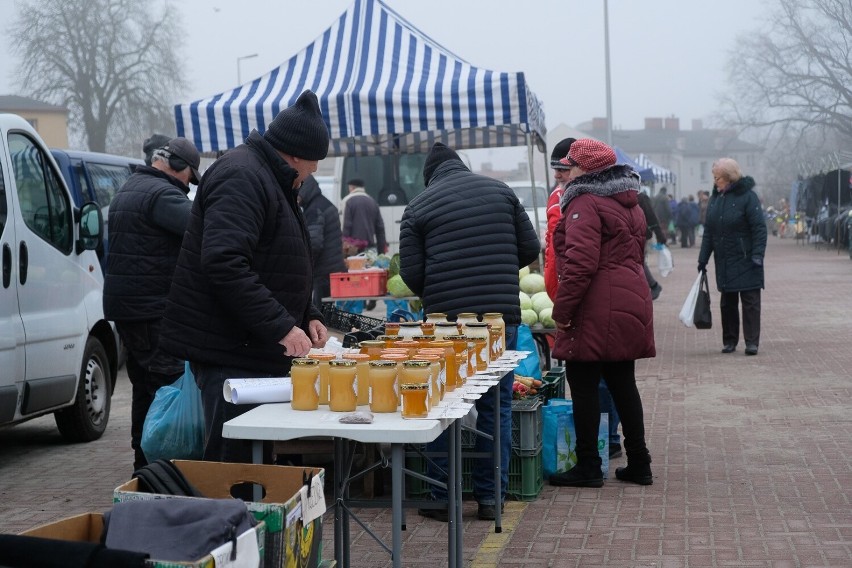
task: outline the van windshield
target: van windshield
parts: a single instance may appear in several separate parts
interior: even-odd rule
[[[545,207],[548,200],[548,194],[545,188],[541,186],[535,186],[535,205],[533,199],[533,186],[514,186],[513,189],[517,196],[522,206],[526,209],[531,209],[534,207]]]
[[[364,181],[366,192],[374,198],[382,206],[406,205],[424,190],[422,171],[426,158],[426,154],[406,154],[395,156],[367,156],[347,157],[344,162],[340,199],[344,198],[348,192],[347,181],[353,179],[360,179]]]

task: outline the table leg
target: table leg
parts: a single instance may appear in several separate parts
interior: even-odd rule
[[[342,568],[348,568],[348,563],[344,557],[345,553],[345,548],[343,544],[343,508],[341,487],[342,489],[343,442],[342,438],[334,438],[334,482],[334,554],[337,564]]]
[[[463,509],[462,502],[463,498],[462,479],[462,454],[461,433],[462,429],[460,420],[453,421],[454,427],[452,434],[456,441],[455,464],[455,482],[457,499],[455,503],[456,519],[456,532],[455,545],[456,551],[455,566],[458,568],[464,566],[463,551],[463,530],[462,515]]]
[[[495,496],[495,533],[502,533],[502,527],[502,462],[501,441],[502,423],[501,400],[501,390],[499,382],[493,389],[495,398],[494,406],[495,410],[494,425],[495,423],[492,455],[493,453],[495,480],[494,478]]]
[[[252,460],[254,464],[263,464],[263,452],[264,442],[261,440],[254,440],[252,443]],[[253,484],[252,490],[253,500],[258,503],[262,501],[263,497],[263,487],[259,484]]]
[[[460,428],[458,420],[453,420],[448,427],[447,440],[448,444],[447,448],[448,468],[447,474],[448,540],[448,564],[450,568],[454,567],[456,562],[458,542],[457,529],[460,519],[460,514],[458,504],[461,500],[461,494],[457,495],[458,485],[457,480],[460,476],[460,462],[457,463],[457,432]]]
[[[394,568],[400,568],[402,565],[401,561],[402,541],[402,510],[403,504],[402,491],[403,489],[402,482],[404,458],[404,444],[394,443],[391,448],[392,454],[392,563]]]

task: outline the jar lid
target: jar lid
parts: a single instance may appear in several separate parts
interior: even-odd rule
[[[370,356],[366,354],[356,353],[344,353],[342,356],[344,359],[358,361],[364,361],[369,360]]]
[[[417,335],[412,337],[412,339],[416,341],[432,341],[435,339],[435,335]]]
[[[331,353],[309,353],[307,356],[308,358],[323,361],[330,361],[336,358],[335,354]]]
[[[419,327],[421,323],[422,322],[416,321],[412,322],[399,322],[400,327]]]
[[[471,322],[469,323],[465,323],[464,326],[467,326],[477,328],[484,328],[490,325],[486,322]]]
[[[472,340],[474,342],[487,342],[488,340],[487,338],[483,337],[472,337],[468,339]]]
[[[385,322],[384,324],[385,328],[392,327],[400,327],[400,323],[398,322]]]
[[[292,365],[299,366],[312,366],[319,365],[319,361],[315,359],[301,358],[296,358],[292,360]]]
[[[449,335],[444,337],[444,339],[450,341],[462,340],[466,340],[469,338],[465,335],[461,334],[457,335]]]
[[[356,361],[347,359],[336,359],[329,362],[330,366],[341,367],[351,367],[356,365]]]
[[[498,317],[502,318],[502,315],[504,314],[497,312],[491,312],[483,314],[483,317],[494,317],[494,318]]]
[[[438,312],[429,312],[431,313],[426,313],[426,317],[427,319],[439,317],[439,316],[446,317],[446,313]]]
[[[452,347],[452,341],[444,339],[440,340],[437,340],[430,342],[430,345],[436,348],[439,348]]]
[[[381,341],[383,342],[388,340],[392,341],[396,341],[398,338],[397,336],[385,335],[381,335],[377,337],[376,338],[377,341]]]
[[[402,391],[411,390],[428,390],[429,384],[425,382],[423,383],[408,383],[400,384],[398,388]]]
[[[448,327],[450,326],[457,327],[457,326],[456,322],[449,322],[444,321],[440,322],[435,322],[436,327]]]
[[[459,313],[456,318],[467,318],[472,317],[478,319],[478,315],[477,313],[469,312],[465,312],[463,313]]]
[[[404,363],[404,367],[408,367],[421,368],[430,366],[431,362],[424,360],[417,359],[415,360],[409,360]]]
[[[394,346],[414,346],[418,343],[412,339],[400,339],[394,342]]]
[[[395,361],[385,360],[374,360],[369,362],[371,367],[396,367],[397,363]]]
[[[358,343],[359,347],[384,347],[385,342],[382,340],[365,340]]]

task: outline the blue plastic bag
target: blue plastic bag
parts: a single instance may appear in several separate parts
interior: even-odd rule
[[[145,419],[141,441],[141,447],[149,463],[159,459],[181,459],[196,460],[202,457],[205,437],[204,432],[205,427],[201,394],[187,361],[184,374],[171,385],[159,387]]]
[[[530,327],[524,323],[518,326],[516,351],[527,351],[531,354],[520,361],[518,366],[515,370],[515,373],[523,376],[535,378],[540,380],[542,378],[540,362],[537,345],[533,337]]]
[[[542,431],[542,464],[544,477],[548,478],[553,474],[567,471],[576,465],[577,459],[575,451],[576,443],[576,435],[573,418],[573,401],[564,399],[552,399],[542,409],[542,418],[543,422]],[[602,413],[599,427],[597,443],[598,452],[602,461],[601,468],[604,479],[608,478],[609,462],[609,432],[608,413]]]

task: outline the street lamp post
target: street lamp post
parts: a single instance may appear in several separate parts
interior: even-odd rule
[[[240,64],[242,60],[254,58],[259,54],[255,53],[253,54],[237,57],[236,61],[237,63],[237,69],[238,85],[242,85],[241,79]]]
[[[610,56],[608,14],[608,0],[604,0],[605,46],[605,60],[606,82],[606,95],[607,129],[607,143],[611,146],[613,145],[612,134],[612,114],[611,91],[610,62]]]

